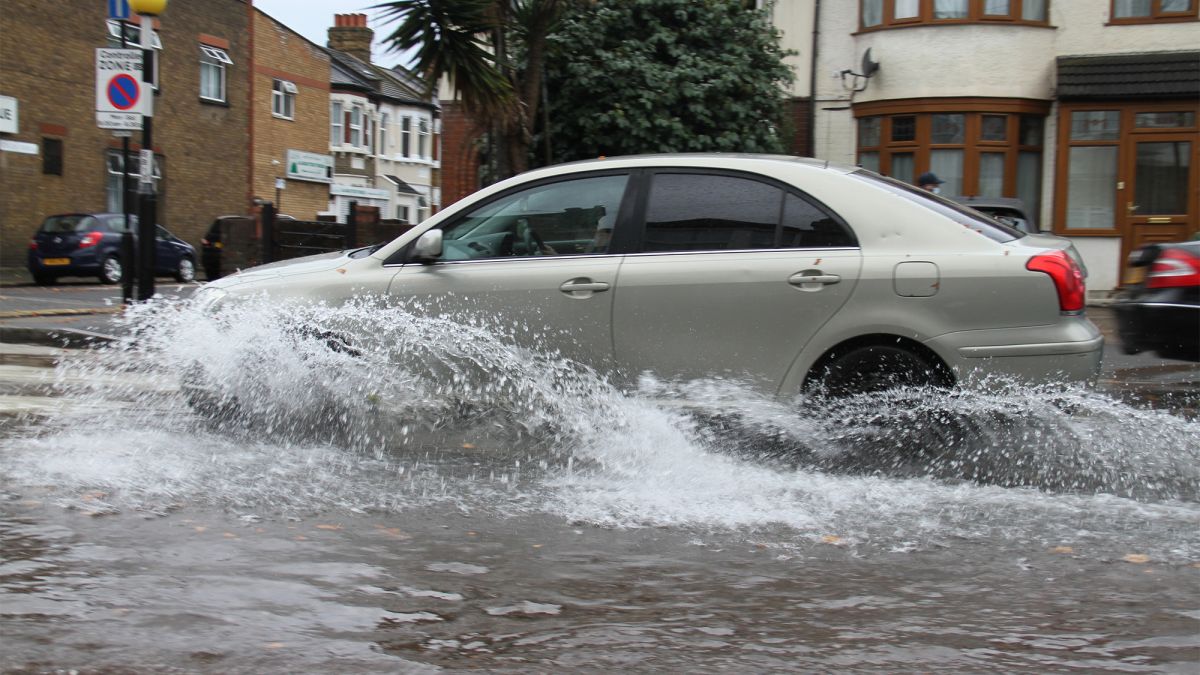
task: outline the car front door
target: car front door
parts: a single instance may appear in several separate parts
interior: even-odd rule
[[[640,252],[627,256],[620,273],[620,288],[615,300],[613,325],[617,367],[629,376],[649,372],[664,379],[686,379],[717,375],[749,380],[762,390],[775,391],[799,352],[823,324],[847,301],[858,279],[862,256],[852,233],[838,217],[814,199],[793,188],[753,176],[662,169],[652,173],[641,220],[644,226]]]
[[[630,183],[628,172],[581,175],[540,182],[505,192],[447,222],[443,228],[443,256],[433,263],[405,262],[389,285],[389,294],[400,302],[409,302],[416,311],[485,322],[504,337],[511,336],[523,345],[543,353],[556,353],[605,371],[612,367],[611,311],[621,257],[608,249],[612,232],[622,218],[622,206]]]

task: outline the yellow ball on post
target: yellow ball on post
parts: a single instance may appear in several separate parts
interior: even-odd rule
[[[139,15],[157,16],[166,10],[167,0],[127,0],[132,12]]]

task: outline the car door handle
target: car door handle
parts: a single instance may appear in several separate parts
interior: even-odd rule
[[[597,282],[586,278],[570,279],[560,286],[560,290],[564,293],[573,295],[587,293],[607,291],[611,286],[605,282]]]
[[[829,285],[838,283],[841,279],[840,275],[830,274],[809,274],[802,272],[793,275],[788,279],[788,283],[795,286],[799,286],[811,284],[816,284]]]

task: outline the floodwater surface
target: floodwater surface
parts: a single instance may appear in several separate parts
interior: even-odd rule
[[[133,339],[68,359],[41,388],[61,403],[53,412],[6,422],[0,452],[0,670],[17,672],[382,672],[475,669],[494,671],[878,671],[1195,672],[1200,655],[1200,424],[1167,411],[1139,409],[1092,391],[997,382],[981,391],[902,391],[838,401],[766,399],[736,381],[662,382],[646,376],[635,389],[618,389],[588,370],[543,352],[518,348],[496,328],[364,304],[338,308],[270,305],[264,301],[210,320],[187,303],[163,303],[131,314]]]

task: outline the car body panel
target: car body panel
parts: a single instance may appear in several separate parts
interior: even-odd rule
[[[740,379],[749,379],[774,391],[797,353],[853,294],[862,260],[858,249],[761,250],[757,251],[629,255],[620,271],[612,321],[619,370],[630,376],[649,371],[662,378],[693,378],[716,372]],[[803,280],[837,277],[816,283]]]

